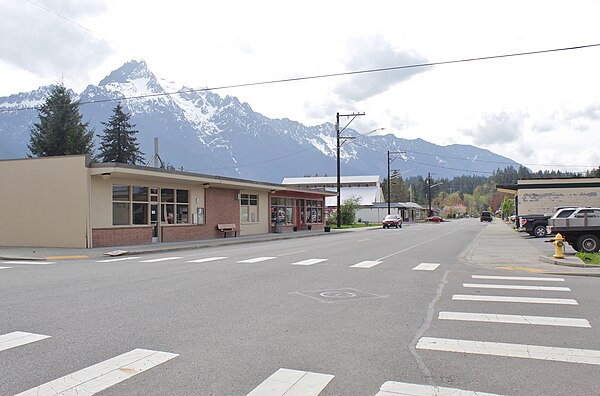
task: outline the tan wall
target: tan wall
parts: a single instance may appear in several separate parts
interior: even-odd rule
[[[590,188],[572,188],[550,189],[520,189],[518,195],[519,215],[536,214],[551,214],[555,212],[555,208],[559,206],[583,206],[600,207],[600,188],[596,187]]]
[[[243,190],[239,193],[246,194],[254,194],[258,195],[258,223],[241,223],[240,225],[241,235],[264,234],[269,232],[270,222],[270,195],[268,192],[264,192],[248,190]]]
[[[88,205],[88,180],[85,156],[69,156],[32,159],[10,160],[0,161],[0,184],[1,188],[0,201],[0,245],[5,246],[72,247],[86,248]]]

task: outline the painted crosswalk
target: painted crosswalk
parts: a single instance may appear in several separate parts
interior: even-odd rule
[[[48,338],[50,338],[50,336],[31,333],[19,331],[8,333],[0,336],[0,351],[6,350],[38,341]]]
[[[143,349],[135,349],[131,351],[65,376],[28,390],[15,396],[37,396],[42,395],[46,396],[63,395],[77,395],[81,394],[86,395],[92,395],[99,392],[149,369],[166,362],[178,356],[177,354]]]
[[[573,305],[578,305],[577,301],[573,299],[552,298],[536,297],[520,297],[504,296],[482,295],[453,295],[452,300],[461,301],[497,302],[525,303],[542,304]]]
[[[0,271],[2,269],[9,269],[13,267],[0,267]]]
[[[541,286],[519,285],[492,284],[481,284],[463,283],[463,287],[468,288],[476,288],[499,289],[522,290],[547,291],[558,291],[567,292],[572,290],[567,287],[561,287]]]
[[[363,261],[356,264],[349,266],[352,268],[371,268],[378,265],[382,263],[382,261]]]
[[[408,383],[392,381],[386,381],[381,387],[379,392],[374,396],[460,396],[500,396],[500,395],[488,393],[469,391],[461,389],[443,387]]]
[[[586,319],[557,317],[550,317],[519,315],[496,314],[488,313],[476,313],[454,312],[440,312],[438,319],[445,320],[471,321],[476,322],[503,323],[517,324],[538,325],[552,326],[575,327],[591,328],[590,324]]]
[[[124,257],[108,259],[100,260],[96,262],[101,263],[106,263],[117,262],[128,261],[138,259],[141,257],[133,256],[127,256],[129,257]]]
[[[555,282],[565,282],[564,278],[555,278],[533,277],[529,277],[507,276],[500,276],[478,275],[471,275],[471,279],[498,280],[521,281],[532,281]]]
[[[301,261],[292,263],[292,265],[295,265],[308,266],[316,264],[327,261],[329,259],[309,259]]]
[[[280,368],[246,396],[301,396],[318,396],[334,377],[334,375],[295,370]]]
[[[33,261],[19,260],[15,260],[13,261],[4,261],[0,262],[1,264],[20,265],[47,265],[54,264],[57,262],[49,261],[44,261],[40,260],[40,261],[35,260]]]
[[[532,345],[468,340],[427,337],[421,337],[416,346],[417,349],[485,355],[522,358],[596,365],[600,365],[600,351],[596,350],[569,348]]]
[[[153,263],[160,262],[176,260],[184,258],[182,257],[163,257],[161,258],[160,258],[145,260],[140,261],[140,262],[145,263]]]
[[[413,268],[413,270],[420,271],[432,271],[438,268],[441,265],[438,263],[422,263]]]
[[[188,261],[185,262],[189,263],[201,263],[215,261],[226,259],[228,258],[226,257],[208,257],[210,258],[205,258]]]
[[[255,258],[247,259],[245,260],[237,261],[237,263],[256,263],[271,260],[276,259],[276,257],[257,257]]]

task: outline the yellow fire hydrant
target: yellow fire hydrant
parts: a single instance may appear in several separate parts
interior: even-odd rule
[[[555,253],[553,256],[554,258],[563,259],[564,259],[563,247],[564,245],[564,239],[563,237],[559,232],[551,243],[555,246]]]

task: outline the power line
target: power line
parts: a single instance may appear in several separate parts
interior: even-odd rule
[[[84,26],[60,14],[46,7],[31,0],[26,0],[30,3],[42,9],[55,15],[64,20],[90,32],[92,32],[91,30]]]
[[[110,99],[95,100],[79,102],[80,105],[94,104],[126,100],[139,99],[188,93],[211,91],[235,88],[239,88],[284,83],[295,82],[319,79],[373,73],[419,68],[453,64],[507,58],[576,50],[599,47],[600,43],[593,44],[523,52],[496,55],[480,57],[465,58],[456,60],[452,60],[414,64],[361,70],[355,71],[334,73],[300,77],[270,80],[256,82],[226,85],[221,86],[192,89],[187,89],[169,93],[165,92]],[[2,112],[28,110],[35,110],[39,107],[27,107],[29,108],[4,109],[0,110]]]

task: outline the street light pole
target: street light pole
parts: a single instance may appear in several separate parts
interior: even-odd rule
[[[337,228],[341,228],[341,194],[340,159],[340,146],[341,148],[340,140],[345,139],[354,138],[352,137],[340,137],[340,125],[339,123],[340,117],[353,117],[348,123],[342,130],[342,131],[358,116],[362,116],[366,113],[362,113],[340,114],[339,111],[336,115],[336,121],[337,161],[337,220]]]
[[[432,215],[432,211],[431,204],[432,206],[431,191],[431,175],[428,171],[428,212],[428,217],[431,217]]]
[[[400,154],[403,152],[396,151],[392,152],[388,151],[387,154],[387,204],[388,202],[387,209],[388,216],[391,212],[391,181],[390,168],[391,162],[392,162],[397,158],[390,158],[390,154],[394,154],[395,155]]]

